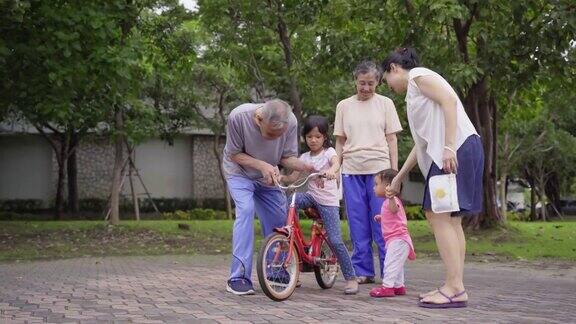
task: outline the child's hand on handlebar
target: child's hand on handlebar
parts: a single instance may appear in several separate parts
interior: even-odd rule
[[[337,178],[337,172],[333,171],[329,169],[322,173],[322,177],[323,176],[328,180],[333,180]]]

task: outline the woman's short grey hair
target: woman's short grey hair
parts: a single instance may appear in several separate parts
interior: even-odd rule
[[[290,116],[292,109],[290,105],[286,102],[282,100],[278,99],[274,99],[265,102],[262,111],[262,117],[264,121],[272,126],[272,128],[278,129],[284,127],[288,124]]]
[[[370,73],[374,73],[378,82],[380,82],[383,73],[382,72],[381,67],[374,62],[370,60],[364,60],[357,65],[353,72],[354,79],[357,79],[359,75],[367,74]]]

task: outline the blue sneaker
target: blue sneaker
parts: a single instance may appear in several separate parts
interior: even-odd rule
[[[255,293],[252,283],[249,279],[243,278],[233,278],[228,280],[227,285],[227,291],[232,293],[236,295],[251,295]]]

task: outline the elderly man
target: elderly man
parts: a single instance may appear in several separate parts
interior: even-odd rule
[[[268,235],[274,228],[283,226],[286,220],[287,208],[285,195],[274,185],[274,181],[279,175],[278,164],[293,170],[306,171],[313,171],[313,167],[305,164],[297,159],[298,150],[297,121],[288,104],[282,100],[276,99],[260,104],[244,104],[233,109],[228,118],[227,129],[227,138],[223,158],[223,168],[230,194],[235,203],[236,217],[233,230],[233,254],[230,278],[227,283],[227,291],[239,295],[254,294],[254,289],[251,280],[254,235],[253,222],[255,213],[258,215],[264,236]]]

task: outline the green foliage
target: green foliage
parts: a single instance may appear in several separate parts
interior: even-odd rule
[[[85,198],[79,200],[79,204],[81,212],[82,211],[88,211],[101,212],[105,210],[107,206],[107,202],[105,199],[91,198]]]
[[[43,201],[39,199],[12,199],[10,200],[0,200],[0,211],[22,212],[35,211],[41,209],[43,204]]]
[[[196,36],[187,29],[186,24],[191,21],[191,14],[174,0],[171,4],[163,8],[161,12],[147,12],[143,15],[139,28],[145,40],[146,63],[150,72],[149,78],[144,82],[142,90],[144,95],[150,99],[152,118],[146,119],[150,122],[150,129],[153,134],[158,134],[164,139],[171,143],[176,135],[193,123],[195,117],[190,105],[195,103],[184,99],[195,85],[186,82],[197,59]]]
[[[164,198],[142,199],[139,200],[140,211],[143,213],[150,213],[150,215],[146,215],[146,219],[152,219],[156,217],[154,208],[152,203],[155,203],[158,209],[162,212],[168,213],[185,210],[193,210],[199,213],[203,211],[210,214],[213,209],[217,216],[215,219],[220,219],[220,215],[221,211],[225,210],[225,201],[222,199],[205,199],[201,201],[187,198]],[[43,201],[38,199],[12,199],[10,200],[0,200],[0,211],[19,213],[23,213],[32,212],[36,213],[44,211],[43,205]],[[100,217],[101,213],[108,208],[107,199],[97,198],[84,198],[79,200],[80,210],[83,214],[76,217],[94,219],[92,212],[98,213],[96,219]],[[133,212],[133,204],[131,200],[123,198],[120,202],[120,209],[124,212]],[[30,218],[29,215],[19,215],[16,219],[23,219]],[[15,219],[11,213],[9,218],[4,219]],[[208,219],[212,218],[209,214]],[[46,218],[42,215],[41,219]]]
[[[97,2],[76,5],[62,1],[56,2],[29,1],[19,21],[4,25],[2,32],[6,47],[10,49],[9,54],[5,57],[7,78],[3,78],[1,85],[3,93],[9,94],[8,103],[20,111],[29,121],[40,124],[49,123],[58,127],[71,125],[77,128],[94,126],[96,122],[102,120],[102,105],[112,102],[103,95],[104,85],[111,77],[110,73],[125,73],[126,64],[113,64],[120,61],[120,53],[108,45],[119,37],[117,8]]]
[[[175,0],[126,1],[6,0],[0,7],[0,121],[12,110],[39,127],[52,127],[59,132],[100,129],[115,138],[125,135],[132,144],[159,134],[168,141],[189,126],[208,128],[216,134],[222,133],[226,115],[236,104],[250,100],[260,101],[273,95],[292,101],[294,91],[299,93],[304,115],[321,114],[333,119],[337,102],[355,93],[351,72],[360,59],[370,58],[380,61],[395,47],[406,45],[417,47],[423,64],[441,73],[452,84],[463,99],[480,88],[485,90],[479,99],[494,99],[500,109],[480,124],[479,131],[490,134],[493,119],[499,130],[498,142],[508,135],[511,147],[520,148],[511,153],[501,147],[497,170],[503,170],[515,176],[523,176],[525,167],[554,173],[562,194],[574,190],[576,111],[573,107],[575,82],[574,7],[570,1],[461,1],[455,0],[367,1],[355,0],[265,1],[199,0],[197,13],[188,12]],[[381,86],[378,91],[394,98],[403,126],[407,129],[403,98]],[[413,144],[405,130],[399,138],[400,161],[404,160]],[[118,108],[124,112],[124,126],[118,129],[113,117]],[[167,209],[186,209],[174,202]],[[477,120],[479,109],[468,112]],[[458,25],[467,35],[458,35]],[[540,145],[535,149],[528,149],[534,142]]]
[[[556,182],[552,185],[560,195],[570,195],[570,187],[576,179],[576,133],[574,132],[571,118],[574,111],[572,104],[576,97],[572,91],[565,87],[563,83],[552,79],[544,72],[530,85],[520,90],[502,103],[504,112],[502,119],[499,137],[502,142],[499,146],[499,162],[501,170],[515,177],[531,177],[535,179],[534,183],[541,199],[545,200],[543,195],[551,179]],[[568,83],[576,81],[572,78],[563,79]]]
[[[196,208],[187,211],[179,210],[169,213],[163,213],[162,215],[164,220],[223,220],[228,218],[226,212],[209,209]]]
[[[409,221],[420,220],[424,220],[426,219],[424,211],[420,205],[415,205],[411,206],[405,206],[405,208],[406,216]]]
[[[4,6],[2,14],[8,17],[0,26],[3,36],[0,45],[0,58],[5,74],[0,84],[4,102],[34,124],[43,127],[50,125],[59,130],[70,129],[92,129],[104,122],[114,132],[113,109],[121,105],[125,111],[125,128],[121,131],[135,143],[158,132],[156,111],[143,99],[142,88],[159,69],[160,63],[170,59],[165,55],[158,55],[157,47],[169,47],[173,38],[168,28],[170,24],[181,25],[184,9],[174,1],[127,1],[123,0],[78,2],[70,1],[38,1],[8,1]]]
[[[63,258],[89,256],[177,254],[228,254],[231,250],[232,220],[206,220],[202,221],[170,220],[155,221],[124,221],[120,226],[109,227],[102,221],[7,221],[0,222],[0,240],[10,243],[0,245],[0,260],[29,260],[51,258]],[[467,233],[467,259],[497,259],[516,260],[520,259],[539,260],[576,260],[573,238],[576,234],[576,222],[552,222],[544,223],[510,222],[509,226],[487,231],[473,232]],[[412,221],[408,224],[418,258],[429,256],[437,257],[437,248],[427,223],[423,221]],[[255,250],[259,248],[262,237],[259,224],[255,222],[254,230],[256,239]],[[346,222],[341,223],[344,242],[350,243],[348,227]],[[301,225],[306,234],[309,234],[311,220],[302,220]],[[183,231],[178,228],[178,223],[187,223],[190,227],[190,231]],[[108,244],[101,244],[105,240]]]
[[[508,221],[530,221],[530,214],[525,211],[523,212],[507,212],[507,216],[506,216]]]

